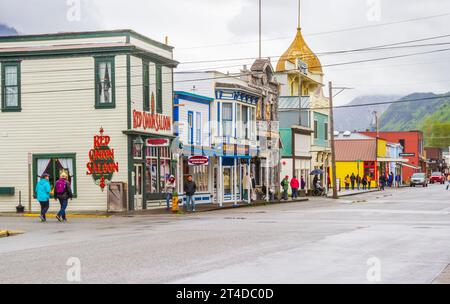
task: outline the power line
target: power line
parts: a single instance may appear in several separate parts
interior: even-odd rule
[[[413,99],[404,99],[393,101],[379,102],[350,105],[335,106],[333,109],[349,108],[364,107],[378,105],[394,104],[401,103],[414,102],[419,101],[432,100],[450,98],[450,94],[448,95],[443,95],[432,97],[428,97]],[[303,108],[303,110],[328,110],[332,108],[328,107],[318,107],[314,108],[311,107],[307,108]],[[441,100],[444,102],[449,102],[449,100]]]
[[[308,37],[326,35],[336,33],[346,32],[365,29],[370,28],[382,27],[395,24],[407,23],[412,22],[430,19],[438,18],[450,15],[450,13],[444,13],[442,14],[434,15],[396,21],[378,24],[363,26],[345,28],[337,30],[325,31],[324,32],[308,33],[304,34],[305,37]],[[258,43],[259,39],[254,41],[247,41],[230,43],[226,43],[210,45],[206,45],[193,47],[178,48],[175,50],[186,50],[206,48],[210,48],[227,46],[236,45]],[[263,39],[262,41],[268,41],[283,40],[292,39],[292,37],[280,37],[276,38]]]

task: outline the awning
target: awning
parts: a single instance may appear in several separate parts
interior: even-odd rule
[[[400,158],[377,158],[377,161],[380,162],[391,162],[402,163],[406,163],[410,161],[408,159]]]
[[[423,168],[419,167],[412,165],[404,163],[402,163],[402,166],[408,167],[416,170],[420,170]]]

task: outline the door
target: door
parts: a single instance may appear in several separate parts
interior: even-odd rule
[[[134,202],[135,210],[142,210],[143,208],[143,165],[141,164],[135,164],[134,167],[134,191],[135,189],[134,198]]]
[[[223,167],[223,189],[224,199],[225,201],[229,201],[232,200],[232,195],[233,191],[232,186],[232,178],[233,172],[232,167]]]

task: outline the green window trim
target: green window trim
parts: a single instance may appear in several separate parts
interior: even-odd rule
[[[95,109],[110,109],[116,107],[115,76],[115,57],[111,56],[107,57],[95,57]],[[101,101],[101,95],[100,91],[102,83],[100,76],[100,65],[104,63],[110,66],[111,71],[111,75],[107,74],[110,78],[111,94],[111,101],[106,103]]]
[[[156,64],[156,112],[160,114],[162,114],[163,111],[162,106],[162,66],[161,64]]]
[[[9,62],[1,62],[1,90],[2,94],[1,99],[1,112],[19,112],[22,110],[21,107],[21,62],[19,61]],[[6,67],[17,67],[17,84],[10,87],[17,87],[17,106],[7,106],[6,101],[6,91],[7,93],[6,86],[7,88],[6,79]]]
[[[150,109],[150,71],[149,62],[145,60],[144,59],[142,64],[143,68],[143,110],[149,113]]]
[[[53,161],[56,159],[72,159],[73,171],[72,176],[71,174],[72,179],[73,191],[73,198],[77,198],[77,170],[76,157],[76,153],[54,153],[50,154],[32,154],[32,175],[33,187],[32,189],[33,193],[33,197],[36,198],[36,194],[35,191],[38,179],[39,178],[37,173],[38,171],[38,159],[50,159]],[[53,175],[56,180],[56,175],[54,171]]]

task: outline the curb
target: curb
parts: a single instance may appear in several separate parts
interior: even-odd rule
[[[205,212],[209,212],[216,211],[233,209],[244,208],[274,205],[286,204],[303,202],[310,201],[308,200],[310,199],[306,198],[305,199],[301,199],[290,201],[282,201],[262,202],[256,202],[251,204],[237,205],[233,205],[221,207],[217,207],[205,210],[200,210],[196,212],[198,213]]]
[[[113,215],[106,215],[86,214],[67,214],[67,218],[78,219],[97,219],[108,218],[112,216]],[[41,215],[37,213],[26,213],[22,214],[10,213],[0,213],[0,217],[22,217],[33,218],[37,218]],[[56,214],[47,214],[47,218],[56,218]]]
[[[363,192],[355,193],[353,193],[341,195],[338,194],[338,198],[352,196],[367,194],[370,193],[379,192],[382,190],[376,189],[375,190],[371,190]],[[333,197],[328,197],[331,198]]]

